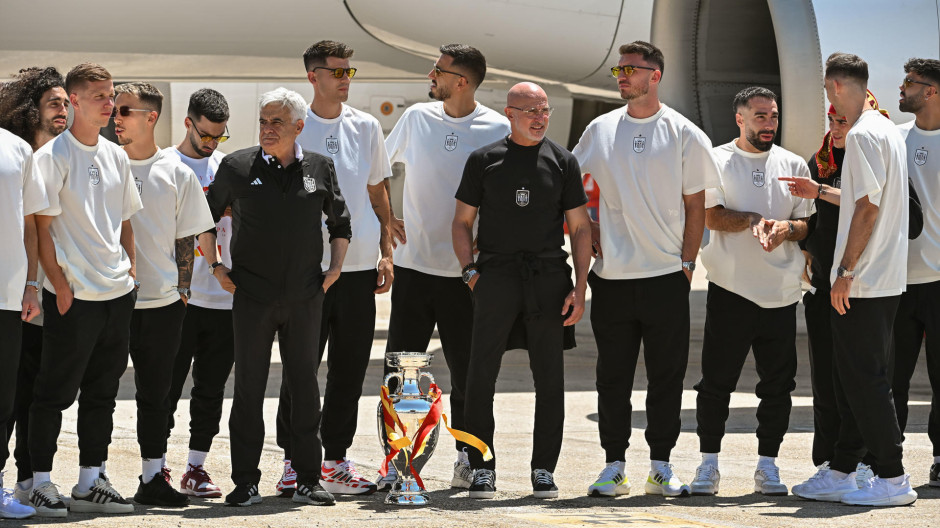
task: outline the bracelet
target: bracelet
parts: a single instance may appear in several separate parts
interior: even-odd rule
[[[821,182],[818,187],[817,195],[817,199],[819,199],[821,196],[823,188],[823,184]]]

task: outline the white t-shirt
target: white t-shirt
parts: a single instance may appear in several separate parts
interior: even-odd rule
[[[130,160],[131,172],[145,207],[130,219],[135,233],[137,280],[141,283],[135,308],[140,309],[158,308],[170,305],[180,299],[178,291],[178,268],[176,260],[176,240],[201,233],[213,227],[214,223],[200,183],[193,172],[170,152],[159,150],[153,156],[145,160]]]
[[[217,279],[212,275],[211,271],[197,240],[195,248],[195,257],[193,275],[190,288],[191,292],[190,304],[203,308],[232,310],[233,296],[222,288]],[[203,158],[191,158],[183,154],[175,147],[171,147],[164,150],[176,154],[183,163],[193,170],[197,177],[204,193],[208,190],[208,186],[214,181],[215,174],[221,161],[225,155],[217,150],[210,156]],[[232,265],[230,250],[230,243],[232,231],[232,218],[224,215],[216,225],[217,251],[224,265],[230,269]]]
[[[786,241],[769,253],[762,248],[750,229],[738,232],[712,231],[709,243],[702,251],[702,261],[707,271],[708,280],[765,308],[777,308],[797,303],[801,296],[801,274],[805,260],[796,241]],[[720,170],[721,186],[706,190],[706,208],[722,206],[729,210],[744,212],[754,212],[766,219],[785,220],[808,218],[814,211],[813,201],[790,195],[787,182],[778,180],[780,176],[810,177],[808,166],[802,158],[774,144],[768,152],[752,153],[740,149],[734,141],[712,149]]]
[[[691,195],[719,185],[718,167],[711,153],[712,146],[708,137],[688,119],[666,105],[662,105],[661,109],[651,117],[640,119],[631,118],[624,107],[600,116],[590,123],[573,151],[584,173],[591,173],[600,191],[599,221],[601,228],[601,245],[604,257],[596,260],[592,270],[604,279],[632,279],[659,276],[681,270],[681,256],[685,226],[684,195]]]
[[[385,141],[391,163],[402,162],[406,165],[403,204],[403,216],[408,243],[397,246],[394,254],[395,265],[434,275],[449,277],[460,277],[461,268],[453,249],[451,229],[456,202],[455,195],[461,180],[465,163],[470,153],[479,148],[506,137],[510,132],[510,126],[505,116],[478,103],[473,112],[461,118],[452,118],[444,112],[442,102],[417,103],[406,110]]]
[[[24,216],[33,214],[48,207],[49,201],[41,178],[33,163],[32,150],[29,144],[14,134],[4,129],[0,129],[0,195],[4,203],[0,207],[0,249],[0,275],[4,284],[0,290],[0,310],[11,310],[20,312],[27,278],[27,256],[24,244]]]
[[[129,274],[130,260],[120,242],[121,223],[128,220],[143,207],[131,174],[128,157],[119,146],[99,135],[96,146],[88,146],[81,143],[67,130],[40,148],[34,155],[34,162],[45,183],[49,199],[49,207],[37,214],[54,217],[50,229],[55,246],[57,260],[77,300],[104,301],[122,297],[134,288],[134,281]],[[47,276],[44,287],[55,294],[53,285]]]
[[[851,221],[856,209],[856,201],[867,195],[870,202],[878,207],[878,214],[869,240],[854,269],[855,276],[851,283],[849,298],[869,298],[900,295],[906,288],[909,210],[908,199],[908,173],[904,140],[894,124],[877,111],[869,110],[864,112],[847,134],[841,181],[841,199],[838,228],[830,283],[834,284],[838,268],[845,252]]]
[[[381,232],[380,223],[372,208],[367,186],[379,184],[392,175],[387,155],[381,126],[376,117],[343,104],[341,115],[332,119],[320,118],[308,107],[304,128],[297,140],[303,149],[332,158],[340,189],[350,213],[352,234],[342,268],[344,272],[374,270],[380,254],[379,244]],[[324,271],[330,267],[330,242],[324,214],[323,235],[323,258],[321,266]]]
[[[911,121],[897,127],[906,143],[908,173],[912,184],[919,197],[923,213],[923,230],[917,238],[908,242],[907,284],[922,284],[940,280],[940,130],[929,131],[921,130]]]

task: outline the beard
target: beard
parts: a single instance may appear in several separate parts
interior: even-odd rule
[[[196,154],[198,158],[204,158],[209,156],[212,152],[207,153],[203,150],[204,144],[198,138],[196,139],[193,138],[192,134],[189,134],[188,137],[191,144],[193,150]]]
[[[764,152],[768,151],[772,148],[774,139],[776,138],[776,132],[773,133],[773,137],[768,141],[764,141],[760,139],[758,132],[749,129],[746,133],[746,138],[749,143],[754,147],[760,151]]]
[[[635,99],[648,94],[649,90],[649,84],[647,83],[642,85],[635,85],[630,87],[627,92],[621,91],[621,98],[629,102]]]
[[[452,94],[450,90],[440,85],[435,86],[437,87],[429,90],[428,94],[430,98],[440,101],[444,101],[450,98]]]
[[[133,139],[127,137],[123,135],[119,135],[121,136],[117,136],[119,144],[123,146],[126,145],[133,143]]]
[[[899,102],[899,110],[903,112],[911,113],[915,113],[919,111],[923,108],[924,102],[923,100],[918,98],[912,97],[904,97],[904,99]]]
[[[62,125],[57,125],[53,120],[49,120],[42,123],[41,126],[42,129],[49,134],[54,137],[64,132],[67,127],[67,123]]]

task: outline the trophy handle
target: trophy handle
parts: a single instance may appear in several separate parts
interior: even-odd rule
[[[436,382],[434,377],[431,373],[427,372],[420,372],[419,376],[419,380],[423,378],[427,378],[428,379],[430,384],[435,384]]]
[[[389,388],[389,383],[390,379],[394,378],[398,379],[399,387],[403,386],[403,375],[399,372],[394,372],[386,375],[383,381],[383,385]]]

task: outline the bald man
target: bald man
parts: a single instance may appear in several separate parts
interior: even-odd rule
[[[587,275],[591,251],[590,227],[579,165],[572,153],[545,137],[552,111],[544,90],[532,83],[519,83],[509,91],[504,111],[511,124],[510,136],[474,151],[468,158],[456,196],[456,210],[452,226],[453,246],[461,267],[468,270],[465,279],[474,296],[473,329],[465,408],[466,429],[492,448],[494,428],[493,399],[502,353],[508,348],[527,348],[535,384],[536,402],[531,479],[535,498],[554,498],[559,494],[552,477],[561,447],[564,416],[563,350],[566,326],[570,332],[584,312]],[[469,456],[473,477],[469,492],[471,498],[492,498],[495,493],[495,459],[484,462],[480,451],[471,450]],[[572,287],[562,223],[568,220],[577,283]],[[478,260],[473,260],[473,225],[479,213]],[[524,336],[520,343],[510,338]]]

